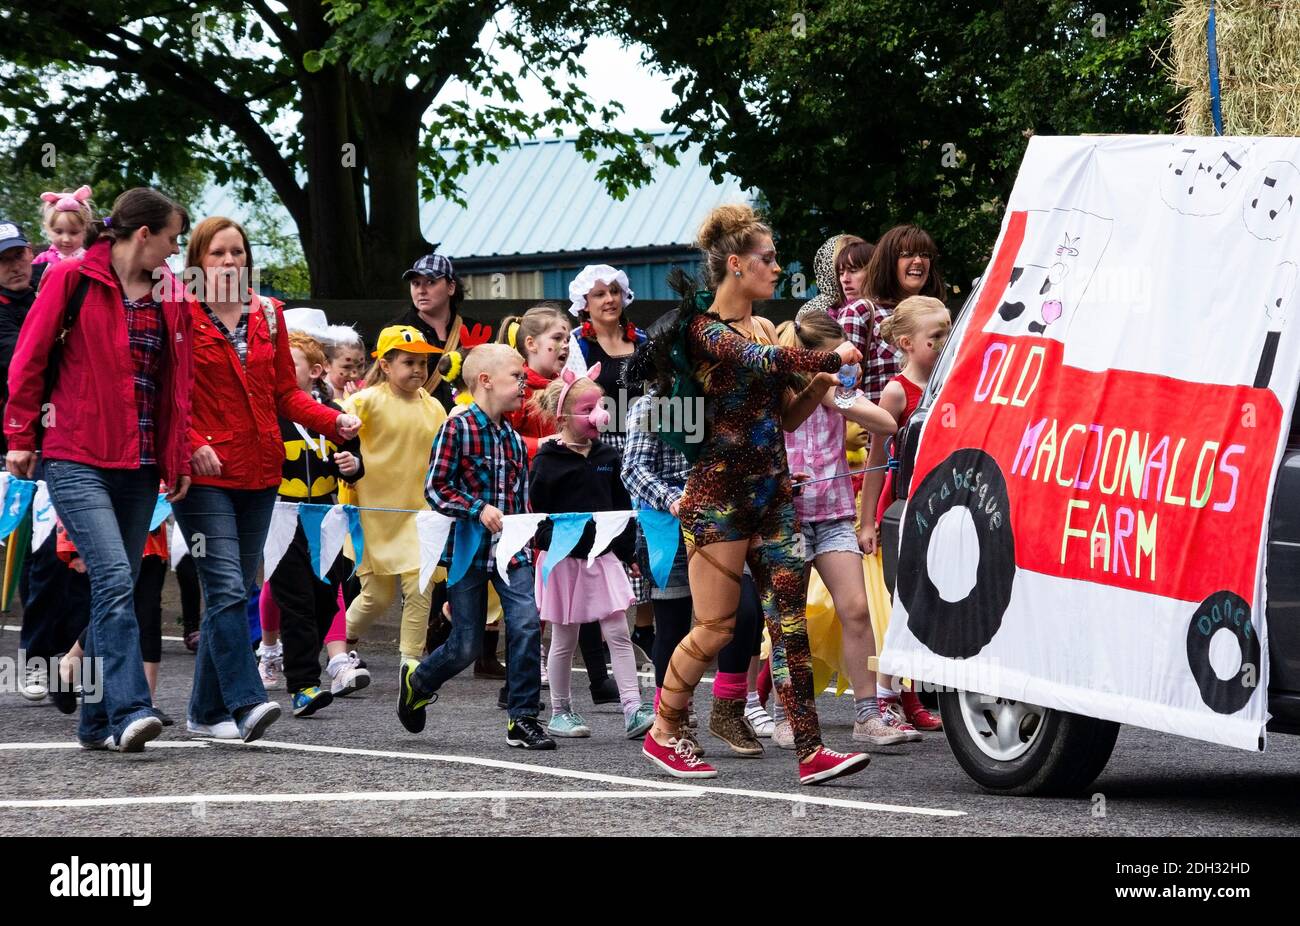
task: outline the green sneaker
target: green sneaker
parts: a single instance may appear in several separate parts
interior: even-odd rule
[[[437,699],[437,694],[421,695],[415,690],[412,683],[412,675],[419,663],[405,662],[401,666],[399,676],[399,701],[397,710],[399,721],[408,732],[418,734],[424,729],[426,720],[425,707]]]
[[[566,738],[575,738],[588,737],[592,734],[582,717],[575,712],[569,711],[552,716],[546,728],[547,732],[552,736]]]
[[[626,722],[625,730],[627,739],[635,739],[644,735],[654,725],[655,713],[652,705],[643,703],[633,715]]]

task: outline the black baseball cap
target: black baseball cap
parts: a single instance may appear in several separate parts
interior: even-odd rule
[[[5,219],[0,219],[0,252],[16,247],[30,247],[30,243],[26,238],[20,226]]]
[[[431,279],[445,278],[454,282],[456,278],[451,260],[443,255],[432,253],[418,259],[412,267],[403,273],[402,280],[409,280],[415,276],[425,276]]]

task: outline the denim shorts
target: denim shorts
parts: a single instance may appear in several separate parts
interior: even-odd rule
[[[806,522],[802,524],[805,561],[810,563],[817,555],[834,552],[847,552],[861,554],[853,517],[817,522]]]

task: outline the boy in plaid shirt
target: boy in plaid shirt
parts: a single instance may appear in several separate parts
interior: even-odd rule
[[[504,581],[494,563],[490,534],[501,532],[504,515],[528,512],[528,461],[525,443],[504,416],[520,408],[526,380],[519,352],[503,344],[478,345],[464,360],[463,378],[474,400],[464,413],[450,417],[434,441],[425,494],[432,509],[458,519],[452,542],[476,544],[472,562],[464,577],[446,590],[453,617],[449,638],[413,669],[407,663],[401,668],[398,717],[408,732],[419,733],[425,725],[425,709],[442,685],[477,660],[482,646],[484,623],[473,616],[485,614],[487,583],[491,580],[501,601],[506,629],[509,713],[507,744],[526,749],[555,749],[555,744],[537,718],[540,707],[540,620],[534,596],[534,576],[530,550],[526,547],[510,558]],[[484,530],[473,530],[475,519]]]

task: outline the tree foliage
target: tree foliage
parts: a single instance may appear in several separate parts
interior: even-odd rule
[[[1027,140],[1033,134],[1172,132],[1174,94],[1157,61],[1175,4],[1172,0],[993,0],[779,0],[746,0],[703,6],[683,0],[657,0],[641,4],[611,4],[600,11],[603,26],[648,49],[645,61],[677,77],[677,102],[664,119],[688,130],[688,141],[700,141],[716,175],[729,172],[760,193],[787,259],[800,257],[807,267],[816,248],[828,234],[851,231],[873,240],[894,224],[913,221],[931,231],[941,248],[944,276],[962,288],[984,267]]]
[[[9,58],[0,68],[0,110],[17,114],[12,125],[0,124],[10,141],[12,170],[34,169],[46,144],[60,151],[97,150],[93,171],[114,193],[129,183],[170,181],[200,171],[254,199],[264,178],[297,225],[316,296],[337,298],[397,294],[401,270],[428,247],[419,225],[420,197],[457,195],[456,183],[473,163],[492,158],[491,148],[571,124],[583,125],[577,144],[590,158],[604,157],[601,176],[617,196],[650,173],[643,156],[651,137],[607,129],[619,107],[596,107],[576,85],[583,72],[576,59],[585,29],[566,25],[570,8],[550,2],[524,4],[510,15],[500,0],[215,0],[126,6],[115,0],[75,0],[59,3],[20,0],[0,11],[0,32]],[[522,111],[517,85],[522,74],[536,75],[552,92],[552,105],[537,116]],[[475,105],[466,97],[436,100],[451,80],[488,97],[486,105]],[[495,66],[495,52],[509,53],[518,63],[512,70]],[[479,39],[494,30],[494,51],[485,51]]]

